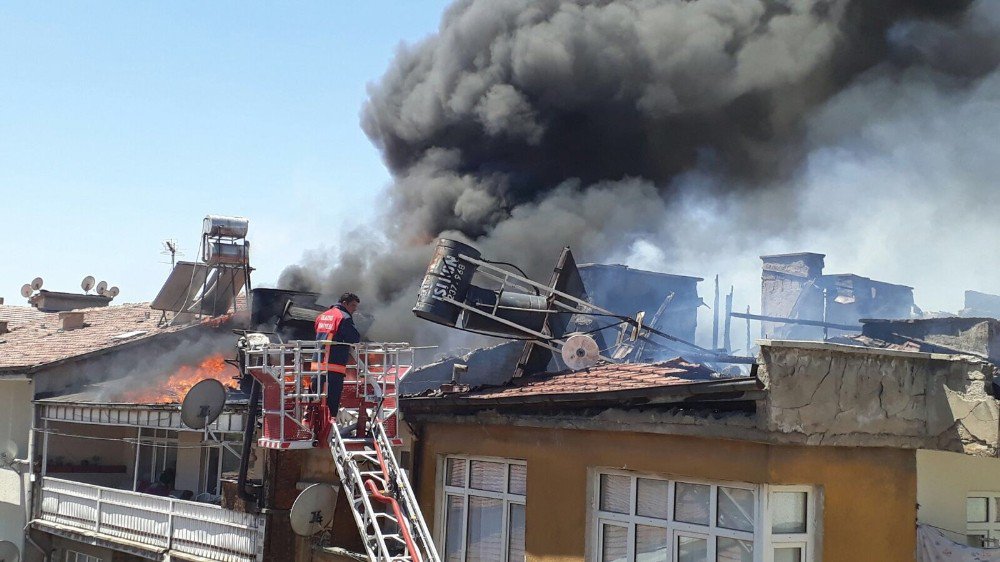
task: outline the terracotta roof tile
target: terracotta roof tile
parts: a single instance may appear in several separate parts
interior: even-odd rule
[[[152,310],[146,302],[77,310],[84,313],[84,327],[68,331],[62,331],[58,313],[45,313],[29,307],[0,305],[0,321],[7,320],[9,333],[0,334],[0,371],[25,370],[73,357],[103,350],[168,333],[175,333],[197,325],[191,324],[159,327],[160,311]]]
[[[502,387],[473,390],[464,395],[470,399],[514,398],[524,396],[613,392],[617,391],[650,389],[716,380],[714,371],[700,364],[687,362],[680,357],[666,362],[651,364],[605,364],[578,371],[539,374],[515,380]]]

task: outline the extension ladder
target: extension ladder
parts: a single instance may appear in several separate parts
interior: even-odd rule
[[[377,417],[372,426],[373,438],[362,448],[342,438],[338,431],[332,432],[331,449],[342,485],[341,493],[347,494],[347,499],[370,560],[378,562],[440,562],[429,531],[408,479],[397,463],[383,424]],[[376,508],[376,503],[381,504],[381,509]]]

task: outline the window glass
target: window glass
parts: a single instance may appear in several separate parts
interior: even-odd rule
[[[772,515],[772,533],[779,534],[805,533],[807,529],[806,519],[808,494],[804,492],[773,492],[770,499]]]
[[[710,486],[706,485],[677,482],[675,493],[675,519],[679,521],[703,525],[708,525],[710,521]]]
[[[637,478],[636,514],[642,516],[663,519],[669,519],[668,499],[669,482],[662,480],[658,480],[643,478]]]
[[[626,476],[602,474],[600,478],[600,510],[626,514],[630,514],[630,504],[629,500],[630,492],[630,478]]]
[[[708,555],[707,550],[708,544],[706,539],[679,535],[677,538],[677,562],[708,562]]]
[[[511,464],[510,466],[509,485],[509,493],[521,495],[526,495],[526,465]]]
[[[508,522],[508,562],[524,562],[525,558],[525,506],[518,504],[510,504],[510,510]],[[511,465],[511,469],[519,465]]]
[[[967,537],[967,542],[968,546],[979,548],[983,548],[986,544],[986,538],[985,534],[968,534]]]
[[[636,535],[635,542],[636,562],[657,562],[668,560],[669,556],[669,532],[666,528],[642,525],[636,525]]]
[[[604,524],[602,527],[602,562],[626,562],[627,556],[627,544],[628,528],[614,525]]]
[[[774,549],[774,562],[803,562],[803,551],[801,547],[779,547]]]
[[[503,508],[503,501],[499,499],[480,497],[470,495],[468,499],[469,504],[468,523],[466,538],[466,562],[502,562],[502,544],[501,539]],[[475,468],[471,474],[475,474]]]
[[[462,533],[464,518],[464,501],[462,496],[449,495],[447,501],[446,530],[445,560],[448,562],[462,562]]]
[[[754,493],[750,490],[719,486],[718,490],[717,523],[722,528],[752,532],[754,517]]]
[[[469,487],[474,489],[497,492],[503,492],[505,488],[506,470],[506,465],[503,463],[486,461],[472,460],[470,464],[470,482]]]
[[[982,497],[971,497],[967,499],[967,522],[988,522],[988,498]]]
[[[725,537],[719,537],[717,541],[717,549],[716,560],[719,562],[753,562],[753,543],[750,541],[741,540]]]
[[[467,461],[464,459],[449,458],[447,461],[446,478],[446,484],[449,486],[462,487],[466,486],[465,478]]]

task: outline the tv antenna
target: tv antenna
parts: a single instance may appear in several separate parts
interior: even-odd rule
[[[162,242],[163,248],[161,254],[170,256],[170,262],[172,269],[176,264],[176,260],[177,256],[183,256],[184,254],[180,249],[176,239],[167,239]]]

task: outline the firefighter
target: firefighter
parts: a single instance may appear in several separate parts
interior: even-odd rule
[[[355,293],[347,292],[340,297],[339,302],[317,317],[315,323],[316,337],[317,341],[338,342],[345,344],[352,344],[360,342],[360,335],[351,317],[360,303],[360,299]],[[318,370],[327,372],[327,403],[330,417],[335,420],[338,414],[350,352],[350,346],[328,343]]]

